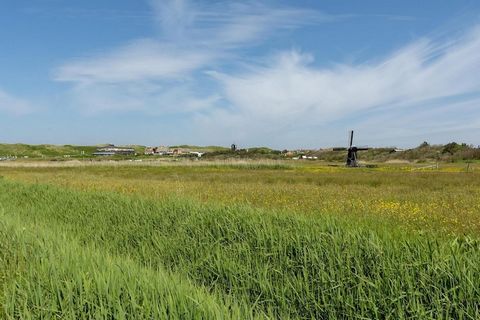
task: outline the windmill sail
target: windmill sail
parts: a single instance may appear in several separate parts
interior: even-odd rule
[[[351,167],[356,167],[360,166],[358,161],[358,157],[357,152],[360,151],[365,151],[370,149],[367,147],[358,147],[354,146],[353,141],[354,132],[355,131],[351,130],[348,133],[348,146],[347,148],[343,148],[337,147],[332,148],[333,151],[342,151],[347,150],[346,165],[346,166]]]

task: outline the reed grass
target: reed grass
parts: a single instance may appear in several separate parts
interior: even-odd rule
[[[427,172],[412,171],[396,166],[351,169],[305,164],[285,168],[281,162],[276,165],[251,163],[255,170],[247,164],[219,163],[209,165],[121,166],[105,166],[46,168],[26,168],[0,167],[0,174],[7,179],[23,181],[30,183],[44,183],[84,191],[112,191],[118,193],[144,197],[156,200],[172,197],[190,198],[203,203],[234,205],[243,204],[259,208],[281,210],[302,215],[333,214],[392,221],[408,230],[432,230],[438,233],[463,234],[480,234],[480,172],[431,171]],[[447,170],[458,170],[462,167],[451,167]]]
[[[6,318],[79,318],[111,318],[246,319],[250,318],[309,319],[405,319],[410,318],[433,319],[475,319],[480,317],[480,241],[476,237],[446,236],[433,232],[408,232],[388,222],[331,215],[301,215],[240,205],[213,205],[175,197],[153,200],[107,192],[82,192],[44,185],[29,185],[4,180],[0,184],[0,203],[3,210],[1,228],[1,283],[3,290],[2,309]]]
[[[0,226],[0,284],[2,289],[0,317],[7,319],[221,319],[253,318],[247,304],[242,308],[230,300],[221,300],[211,295],[205,290],[160,268],[146,268],[126,257],[113,256],[97,249],[92,245],[81,245],[58,231],[46,228],[39,228],[32,224],[3,214]]]

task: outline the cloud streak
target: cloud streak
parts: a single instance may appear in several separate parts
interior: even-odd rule
[[[272,64],[267,66],[249,66],[252,72],[239,75],[215,74],[224,86],[227,99],[237,106],[240,111],[250,112],[255,111],[268,117],[273,117],[313,111],[324,119],[334,119],[347,113],[381,107],[386,108],[396,105],[409,104],[425,100],[477,92],[480,88],[480,79],[474,70],[480,70],[480,57],[477,53],[480,49],[480,29],[476,28],[464,38],[444,48],[425,40],[414,43],[382,60],[358,65],[338,65],[332,68],[320,69],[310,65],[313,61],[312,56],[295,51],[285,52],[277,56]]]
[[[480,93],[480,28],[476,26],[457,39],[419,39],[386,56],[359,63],[343,64],[321,67],[316,64],[314,54],[299,50],[285,50],[272,56],[266,54],[262,57],[241,58],[246,50],[263,44],[279,30],[292,30],[310,25],[346,19],[348,15],[332,16],[309,10],[285,7],[273,8],[254,2],[191,2],[184,0],[151,1],[159,32],[157,37],[138,39],[121,47],[97,55],[78,57],[62,65],[54,71],[54,80],[72,84],[68,97],[73,105],[89,114],[132,111],[155,115],[178,114],[193,120],[190,124],[206,140],[215,136],[218,144],[234,140],[252,144],[273,142],[279,145],[286,143],[290,145],[301,139],[307,144],[318,145],[319,141],[309,137],[308,130],[337,123],[336,127],[343,131],[356,126],[368,131],[370,127],[385,131],[392,125],[404,136],[414,129],[416,135],[437,131],[439,125],[457,130],[469,130],[479,126],[480,110],[472,107]],[[457,110],[469,110],[471,117],[454,117]],[[442,115],[451,115],[453,120],[447,121]]]
[[[68,96],[72,104],[87,111],[87,113],[135,110],[152,113],[171,112],[171,108],[161,101],[170,100],[178,93],[183,94],[177,97],[179,103],[168,103],[176,106],[178,112],[182,113],[205,109],[195,106],[204,106],[206,101],[213,103],[219,101],[216,92],[196,94],[205,83],[199,83],[199,74],[205,70],[215,68],[219,65],[231,63],[231,57],[236,54],[235,49],[250,47],[260,43],[263,38],[281,29],[293,29],[309,23],[328,21],[329,17],[312,11],[289,8],[273,8],[251,2],[237,3],[192,3],[188,1],[177,0],[161,1],[151,1],[160,30],[157,38],[137,39],[126,45],[100,54],[78,57],[58,67],[53,73],[55,81],[72,83],[73,87]],[[203,78],[207,82],[212,80]]]
[[[141,39],[112,52],[95,57],[84,59],[79,59],[62,66],[55,71],[54,79],[58,81],[84,83],[117,83],[133,81],[145,81],[163,79],[176,79],[184,77],[188,75],[193,71],[203,66],[212,60],[215,56],[214,54],[206,51],[196,50],[195,51],[163,44],[149,39]]]
[[[54,79],[58,81],[81,82],[117,82],[147,80],[159,80],[173,78],[186,75],[193,71],[209,66],[212,62],[225,57],[232,47],[239,46],[253,46],[256,41],[278,29],[292,29],[308,23],[328,21],[334,18],[311,11],[285,8],[281,9],[275,9],[249,2],[242,4],[216,5],[197,8],[189,2],[181,0],[150,1],[155,10],[157,19],[161,27],[160,38],[148,38],[135,40],[124,46],[99,55],[80,57],[61,66],[54,71]]]
[[[468,101],[470,95],[480,94],[480,54],[480,28],[475,27],[462,37],[454,41],[435,42],[425,39],[417,41],[399,50],[384,58],[355,65],[336,65],[329,68],[315,68],[313,56],[294,50],[281,53],[271,59],[268,65],[250,65],[247,72],[236,74],[213,72],[209,73],[218,80],[223,88],[224,97],[230,104],[228,111],[214,111],[209,118],[202,117],[201,122],[228,123],[228,128],[235,124],[238,131],[244,129],[252,133],[252,137],[268,133],[273,135],[280,134],[286,130],[295,130],[293,123],[302,126],[313,126],[362,116],[367,111],[371,122],[388,114],[397,115],[402,112],[420,113],[427,110],[436,116],[424,117],[414,117],[402,124],[407,128],[428,131],[429,121],[440,121],[436,109],[441,113],[454,113],[458,105],[450,100]],[[471,128],[474,118],[462,119],[466,128]],[[471,110],[475,116],[480,116],[480,110]],[[277,132],[271,133],[272,128],[277,128]],[[396,119],[390,119],[393,124]],[[383,123],[384,128],[389,126]]]

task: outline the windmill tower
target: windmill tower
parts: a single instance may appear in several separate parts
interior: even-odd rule
[[[357,151],[369,150],[367,149],[369,148],[359,148],[353,145],[353,141],[354,131],[350,129],[349,136],[349,146],[347,150],[347,153],[346,166],[351,167],[357,167],[359,166],[358,162]]]

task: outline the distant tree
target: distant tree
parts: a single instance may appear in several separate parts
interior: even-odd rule
[[[446,154],[447,153],[453,155],[458,148],[458,144],[456,142],[452,142],[445,145],[442,150],[442,154]]]
[[[430,146],[431,145],[427,142],[425,141],[421,143],[418,147],[419,148],[425,148]]]
[[[469,146],[465,143],[459,144],[455,142],[452,142],[445,145],[442,150],[442,153],[445,154],[447,153],[452,155],[460,151],[467,149],[469,149]]]

